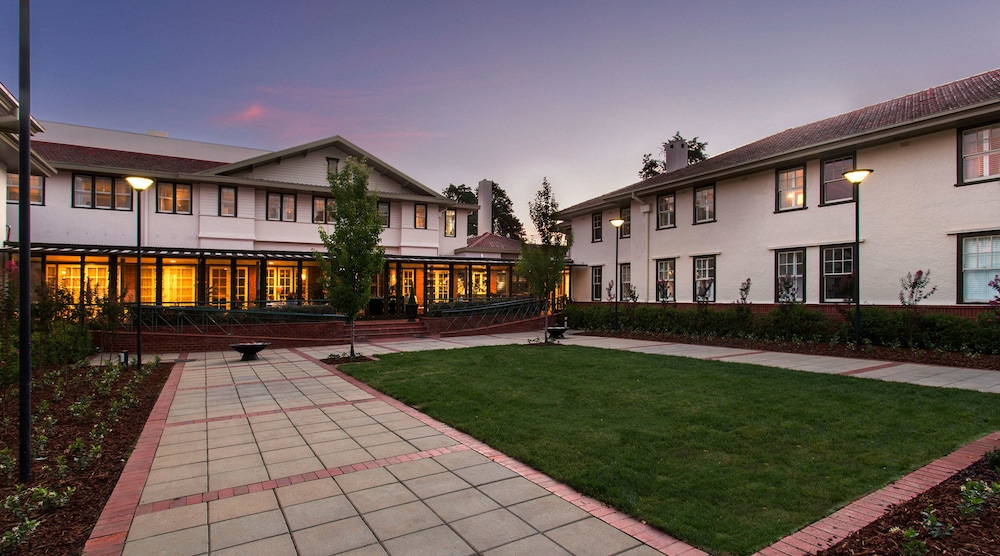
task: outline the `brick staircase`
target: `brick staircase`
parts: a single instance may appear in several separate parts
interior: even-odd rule
[[[378,320],[362,321],[355,321],[355,341],[377,340],[389,338],[429,336],[430,332],[425,324],[421,321],[411,323],[404,320]],[[350,328],[345,326],[337,339],[348,342],[350,338]]]

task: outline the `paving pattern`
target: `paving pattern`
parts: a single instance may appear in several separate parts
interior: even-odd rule
[[[560,554],[640,556],[658,554],[693,556],[705,553],[584,496],[473,439],[363,385],[318,360],[345,346],[265,350],[257,361],[242,362],[235,352],[161,354],[164,360],[178,360],[84,554],[166,555],[235,554],[369,555]],[[762,364],[802,370],[1000,392],[1000,373],[995,372],[646,341],[571,335],[564,343],[630,351]],[[759,552],[767,556],[808,554],[830,544],[876,518],[887,507],[932,487],[1000,443],[997,433],[932,464]],[[437,339],[396,339],[364,344],[361,351],[368,354],[528,342],[539,334],[529,333]]]

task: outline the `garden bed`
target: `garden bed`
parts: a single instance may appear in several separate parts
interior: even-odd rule
[[[1,554],[75,555],[80,554],[109,497],[169,374],[172,364],[161,363],[157,366],[147,364],[141,376],[134,368],[78,366],[40,369],[33,372],[33,449],[32,480],[26,487],[43,487],[63,498],[68,487],[74,490],[61,507],[28,516],[39,521],[36,529],[19,548]],[[0,499],[15,493],[18,476],[18,396],[16,387],[11,386],[0,391],[0,450],[7,450],[0,455]],[[21,522],[10,511],[0,509],[0,532],[6,533]]]

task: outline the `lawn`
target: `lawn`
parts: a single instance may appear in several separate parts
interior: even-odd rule
[[[521,345],[383,355],[381,361],[341,366],[346,372],[578,490],[645,521],[682,540],[718,554],[749,554],[968,442],[1000,428],[1000,399],[998,395],[793,371],[767,367],[572,346]]]

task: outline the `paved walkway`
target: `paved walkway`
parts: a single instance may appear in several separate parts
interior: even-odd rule
[[[318,361],[346,346],[266,350],[259,361],[242,362],[235,352],[161,354],[163,360],[178,360],[115,490],[89,540],[84,554],[397,555],[466,554],[699,555],[703,552],[590,499],[471,438],[365,386]],[[996,372],[588,336],[570,335],[563,343],[632,351],[764,364],[773,366],[995,392],[1000,392],[1000,373]],[[833,543],[878,517],[887,505],[903,501],[935,485],[1000,443],[1000,432],[961,449],[760,552],[768,556],[806,554]],[[438,339],[398,339],[362,344],[359,351],[368,354],[528,342],[539,334],[526,333]]]

